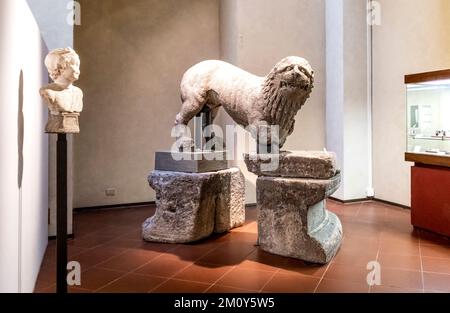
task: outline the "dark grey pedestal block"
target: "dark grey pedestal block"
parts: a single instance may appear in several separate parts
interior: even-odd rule
[[[212,172],[227,169],[228,167],[228,162],[226,159],[226,151],[208,151],[186,152],[159,151],[155,153],[155,170],[194,173]]]
[[[326,198],[335,192],[339,188],[341,178],[340,173],[336,166],[336,157],[334,153],[318,151],[284,151],[277,155],[245,155],[245,160],[248,170],[258,175],[256,186],[258,214],[258,242],[261,249],[270,253],[295,258],[314,263],[325,264],[331,260],[340,247],[343,235],[342,225],[338,217],[326,209]],[[278,162],[278,167],[272,166],[274,160]],[[269,163],[273,168],[266,170]]]

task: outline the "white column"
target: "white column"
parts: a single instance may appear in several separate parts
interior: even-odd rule
[[[368,91],[370,84],[368,84],[368,38],[367,7],[365,1],[355,0],[335,0],[326,2],[326,64],[327,68],[326,115],[326,145],[328,150],[336,152],[342,171],[342,183],[340,188],[333,196],[341,200],[351,200],[365,198],[371,186],[370,174],[371,170],[370,153],[371,142],[370,127],[370,105],[368,105]]]

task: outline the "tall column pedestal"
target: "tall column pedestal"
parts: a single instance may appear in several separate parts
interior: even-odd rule
[[[258,242],[262,250],[275,254],[295,258],[314,263],[326,264],[333,258],[341,244],[343,233],[341,224],[337,216],[326,209],[325,199],[336,191],[340,184],[340,174],[335,165],[335,157],[333,153],[319,152],[282,152],[279,157],[279,168],[268,172],[261,171],[259,165],[267,163],[267,156],[259,156],[255,159],[247,155],[246,162],[248,168],[259,175],[257,182],[258,232]]]

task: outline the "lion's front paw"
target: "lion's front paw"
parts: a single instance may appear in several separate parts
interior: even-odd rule
[[[177,141],[178,145],[178,150],[181,152],[193,152],[195,147],[193,139],[189,137],[182,137]]]

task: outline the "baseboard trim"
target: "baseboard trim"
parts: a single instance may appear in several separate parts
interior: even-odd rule
[[[375,198],[370,197],[364,198],[354,199],[346,200],[342,200],[337,198],[331,197],[328,198],[332,200],[333,200],[342,204],[348,204],[360,202],[370,201],[374,199]]]
[[[125,208],[143,206],[155,205],[155,201],[150,201],[148,202],[130,203],[110,205],[74,208],[73,211],[75,212],[79,212],[95,210]],[[361,198],[357,199],[343,200],[332,197],[328,198],[332,200],[338,202],[342,204],[348,204],[360,202],[375,201],[399,207],[406,209],[412,209],[408,206],[407,206],[393,202],[373,197]],[[256,206],[256,203],[245,204],[245,208]]]
[[[151,201],[149,202],[129,203],[122,204],[108,205],[97,206],[87,207],[74,208],[73,210],[74,212],[78,212],[94,210],[110,209],[119,208],[124,208],[142,206],[155,205],[155,201]],[[245,204],[246,208],[256,206],[256,203],[248,203],[250,204]]]
[[[348,204],[360,202],[374,201],[379,202],[390,205],[398,207],[405,209],[412,209],[408,206],[407,206],[393,202],[377,198],[373,197],[362,198],[360,199],[343,200],[332,197],[329,197],[329,199],[333,200],[342,204]]]
[[[399,207],[405,209],[409,209],[410,211],[411,207],[409,206],[404,205],[389,201],[376,198],[372,199],[375,201],[376,201],[386,204]]]
[[[130,203],[120,204],[106,205],[98,206],[86,207],[74,208],[73,210],[74,212],[78,212],[96,210],[110,209],[125,208],[142,206],[155,205],[155,201],[151,201],[147,202]]]

